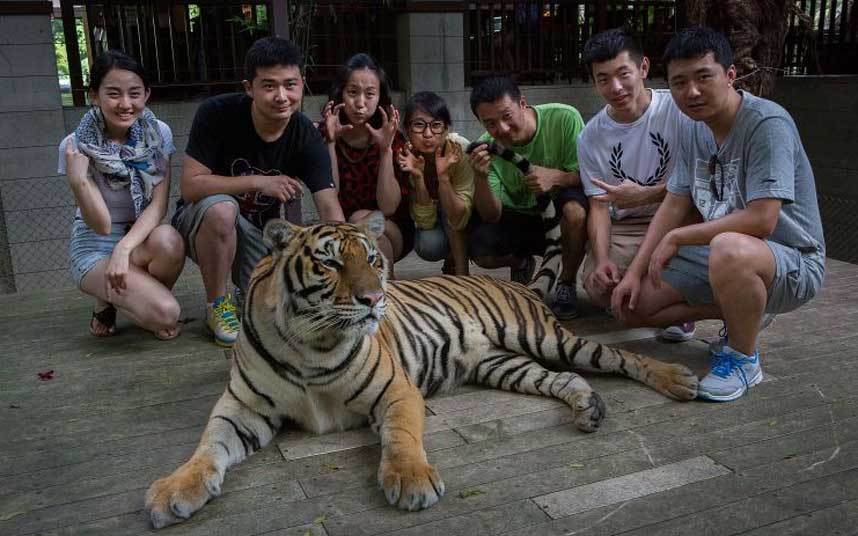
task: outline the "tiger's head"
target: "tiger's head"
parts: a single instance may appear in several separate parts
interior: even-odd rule
[[[322,223],[304,228],[279,219],[269,222],[264,229],[264,238],[271,248],[277,292],[266,291],[268,305],[276,310],[278,327],[292,333],[295,337],[308,343],[358,336],[375,332],[384,314],[386,305],[384,293],[387,269],[387,261],[378,249],[376,241],[384,232],[384,216],[377,210],[356,224],[338,223]]]

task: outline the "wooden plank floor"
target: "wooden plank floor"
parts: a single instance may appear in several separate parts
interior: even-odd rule
[[[831,260],[823,292],[805,308],[781,316],[761,335],[766,381],[738,401],[726,404],[673,402],[630,380],[605,376],[589,378],[608,403],[608,418],[601,431],[587,435],[573,428],[569,409],[552,400],[467,387],[445,397],[428,400],[426,450],[446,481],[447,494],[435,508],[412,514],[389,508],[373,483],[379,454],[374,436],[363,430],[318,437],[290,431],[227,475],[223,493],[187,522],[161,531],[168,535],[491,535],[684,535],[688,534],[823,535],[858,534],[858,292],[858,266]],[[226,385],[229,362],[204,333],[202,299],[198,284],[185,287],[180,296],[187,324],[180,339],[164,343],[120,320],[120,335],[100,340],[87,335],[90,301],[71,291],[0,297],[0,534],[147,534],[151,529],[142,510],[144,491],[154,479],[170,473],[192,453],[213,404]],[[695,341],[666,345],[655,340],[653,329],[624,330],[599,311],[588,309],[585,317],[569,324],[579,334],[666,360],[685,362],[701,374],[706,370],[706,340],[716,337],[720,322],[700,323]],[[439,267],[409,260],[397,272],[402,277],[416,277],[437,271]],[[52,380],[40,381],[39,373],[54,371]]]

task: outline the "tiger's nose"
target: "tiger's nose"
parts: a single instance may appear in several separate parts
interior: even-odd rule
[[[373,307],[382,299],[384,295],[382,291],[368,291],[370,292],[365,292],[358,296],[356,298],[358,302],[369,307]]]

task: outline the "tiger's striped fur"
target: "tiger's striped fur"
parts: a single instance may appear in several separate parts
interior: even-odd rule
[[[579,339],[558,323],[536,293],[520,285],[483,276],[441,277],[386,283],[386,260],[379,254],[374,240],[383,233],[383,217],[378,211],[359,224],[321,224],[305,229],[280,221],[268,224],[265,233],[275,252],[260,262],[249,285],[241,334],[235,347],[230,382],[213,410],[200,443],[191,459],[169,476],[153,483],[146,495],[146,506],[155,528],[184,520],[219,493],[226,469],[269,443],[287,419],[317,433],[351,428],[368,422],[380,436],[382,451],[377,480],[389,503],[410,511],[434,505],[444,493],[444,485],[437,471],[428,463],[423,444],[424,398],[468,382],[517,392],[559,398],[571,407],[576,425],[585,432],[596,431],[605,415],[604,402],[573,369],[619,373],[641,381],[670,397],[685,400],[696,397],[697,377],[688,369]]]

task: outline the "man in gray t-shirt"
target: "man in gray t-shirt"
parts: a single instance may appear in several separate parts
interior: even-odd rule
[[[736,73],[729,44],[723,35],[707,28],[689,28],[674,36],[665,52],[670,90],[680,110],[696,121],[683,127],[676,167],[668,182],[667,195],[652,222],[640,250],[612,295],[612,310],[626,323],[641,325],[668,325],[684,319],[723,318],[730,337],[712,349],[712,370],[700,381],[699,397],[717,401],[734,400],[763,379],[756,339],[763,316],[790,311],[811,300],[823,282],[825,249],[813,174],[794,122],[784,109],[772,102],[733,88]],[[680,228],[681,222],[696,209],[704,222]]]

